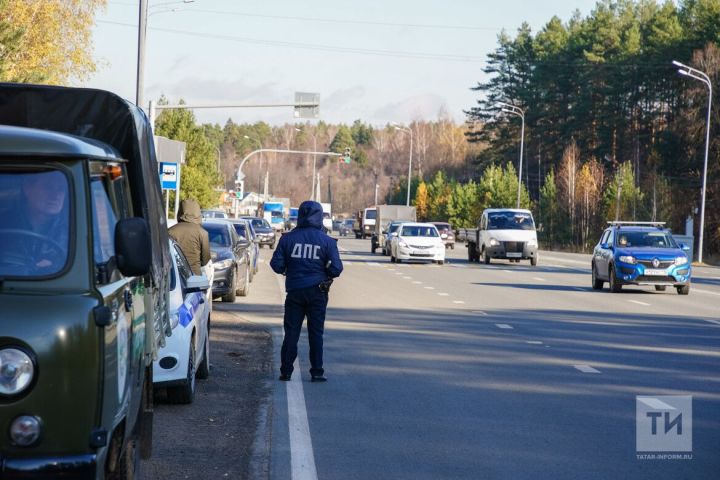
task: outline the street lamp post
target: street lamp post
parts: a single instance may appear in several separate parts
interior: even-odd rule
[[[679,67],[678,73],[702,82],[708,87],[708,108],[706,126],[706,139],[704,163],[701,197],[701,203],[698,250],[698,262],[702,263],[703,259],[704,220],[705,216],[705,204],[706,194],[707,172],[709,151],[710,135],[710,127],[712,107],[712,83],[708,75],[701,71],[683,64],[677,61],[672,61],[673,65]]]
[[[408,133],[409,133],[410,137],[410,149],[408,170],[407,193],[406,206],[410,206],[410,198],[411,182],[412,168],[413,146],[413,130],[409,127],[404,127],[397,124],[393,122],[394,129]]]
[[[518,107],[510,104],[500,102],[501,110],[506,113],[517,116],[521,118],[521,133],[520,152],[518,176],[517,204],[516,208],[520,209],[521,191],[521,178],[523,162],[524,139],[525,119],[525,111]]]

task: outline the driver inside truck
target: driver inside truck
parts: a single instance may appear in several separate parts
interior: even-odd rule
[[[19,182],[4,184],[1,188],[6,191],[0,193],[3,197],[14,190],[16,199],[0,212],[0,244],[3,250],[0,261],[6,265],[1,269],[6,270],[9,265],[13,265],[10,273],[45,274],[59,271],[65,263],[67,256],[69,233],[69,214],[66,200],[68,193],[68,181],[63,173],[57,170],[47,170],[19,174]],[[15,175],[2,175],[9,179]]]

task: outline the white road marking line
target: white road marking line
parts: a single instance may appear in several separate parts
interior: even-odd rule
[[[573,365],[574,368],[584,373],[601,373],[600,371],[588,365],[582,364],[578,365]]]
[[[534,341],[530,340],[532,341],[526,341],[525,343],[533,345],[541,345],[544,343],[541,341]]]
[[[374,266],[377,267],[381,265],[377,262],[372,262],[369,261],[365,263],[370,266]]]
[[[676,408],[654,397],[640,396],[636,396],[637,400],[656,410],[674,410]]]
[[[439,296],[449,296],[449,294],[447,293],[438,293]]]
[[[651,306],[651,304],[635,300],[628,300],[629,302],[644,306]]]
[[[404,273],[400,272],[395,272],[396,275],[404,275]]]
[[[539,277],[533,277],[534,280],[539,281],[546,282],[547,280],[543,278]]]
[[[514,272],[506,269],[504,269],[501,271],[508,273],[512,273]]]
[[[427,286],[423,288],[426,288],[424,289],[430,290],[434,290],[434,287],[428,286]]]
[[[411,283],[416,284],[418,284],[419,285],[423,283],[420,281],[414,281]]]
[[[395,271],[395,269],[393,268],[388,268],[388,271]]]
[[[467,265],[457,264],[452,263],[450,264],[452,267],[459,268],[467,268]]]
[[[514,328],[510,325],[506,324],[495,324],[497,328],[504,329],[512,329]]]
[[[296,480],[317,480],[317,473],[314,460],[314,456],[308,421],[299,361],[296,359],[295,366],[295,374],[287,384],[288,415],[291,462],[291,479]]]
[[[691,291],[700,293],[713,295],[720,296],[720,293],[716,292],[713,292],[705,290],[694,288]]]
[[[483,311],[476,310],[471,312],[471,313],[478,315],[485,316],[487,316],[487,313]]]
[[[406,276],[405,276],[401,278],[408,280],[412,280],[412,277]]]
[[[452,302],[455,304],[462,304],[466,303],[464,301],[456,300]]]

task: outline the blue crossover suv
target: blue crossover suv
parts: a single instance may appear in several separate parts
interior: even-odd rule
[[[664,228],[664,223],[636,222],[609,222],[610,226],[604,232],[594,250],[592,261],[592,288],[600,291],[607,280],[611,292],[620,292],[623,285],[653,285],[657,291],[664,291],[667,286],[675,287],[679,295],[687,295],[690,289],[691,277],[691,262],[686,253],[690,249],[685,245],[676,243],[669,230]]]

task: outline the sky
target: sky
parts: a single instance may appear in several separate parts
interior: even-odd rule
[[[496,48],[498,34],[504,29],[513,34],[525,20],[536,33],[554,14],[566,21],[576,9],[587,16],[597,1],[591,0],[267,0],[263,2],[234,0],[196,0],[187,4],[180,0],[150,0],[145,58],[145,101],[166,97],[174,104],[181,99],[190,104],[292,104],[295,91],[320,93],[320,119],[330,123],[351,123],[356,119],[375,125],[437,119],[442,111],[459,124],[466,119],[462,111],[473,107],[479,96],[469,89],[485,79],[482,69],[488,53]],[[98,15],[93,35],[95,55],[100,69],[83,85],[109,90],[135,102],[137,47],[138,0],[109,0],[106,10]],[[295,122],[291,107],[195,110],[198,121],[223,124],[231,117],[235,123],[263,121],[276,125]]]

